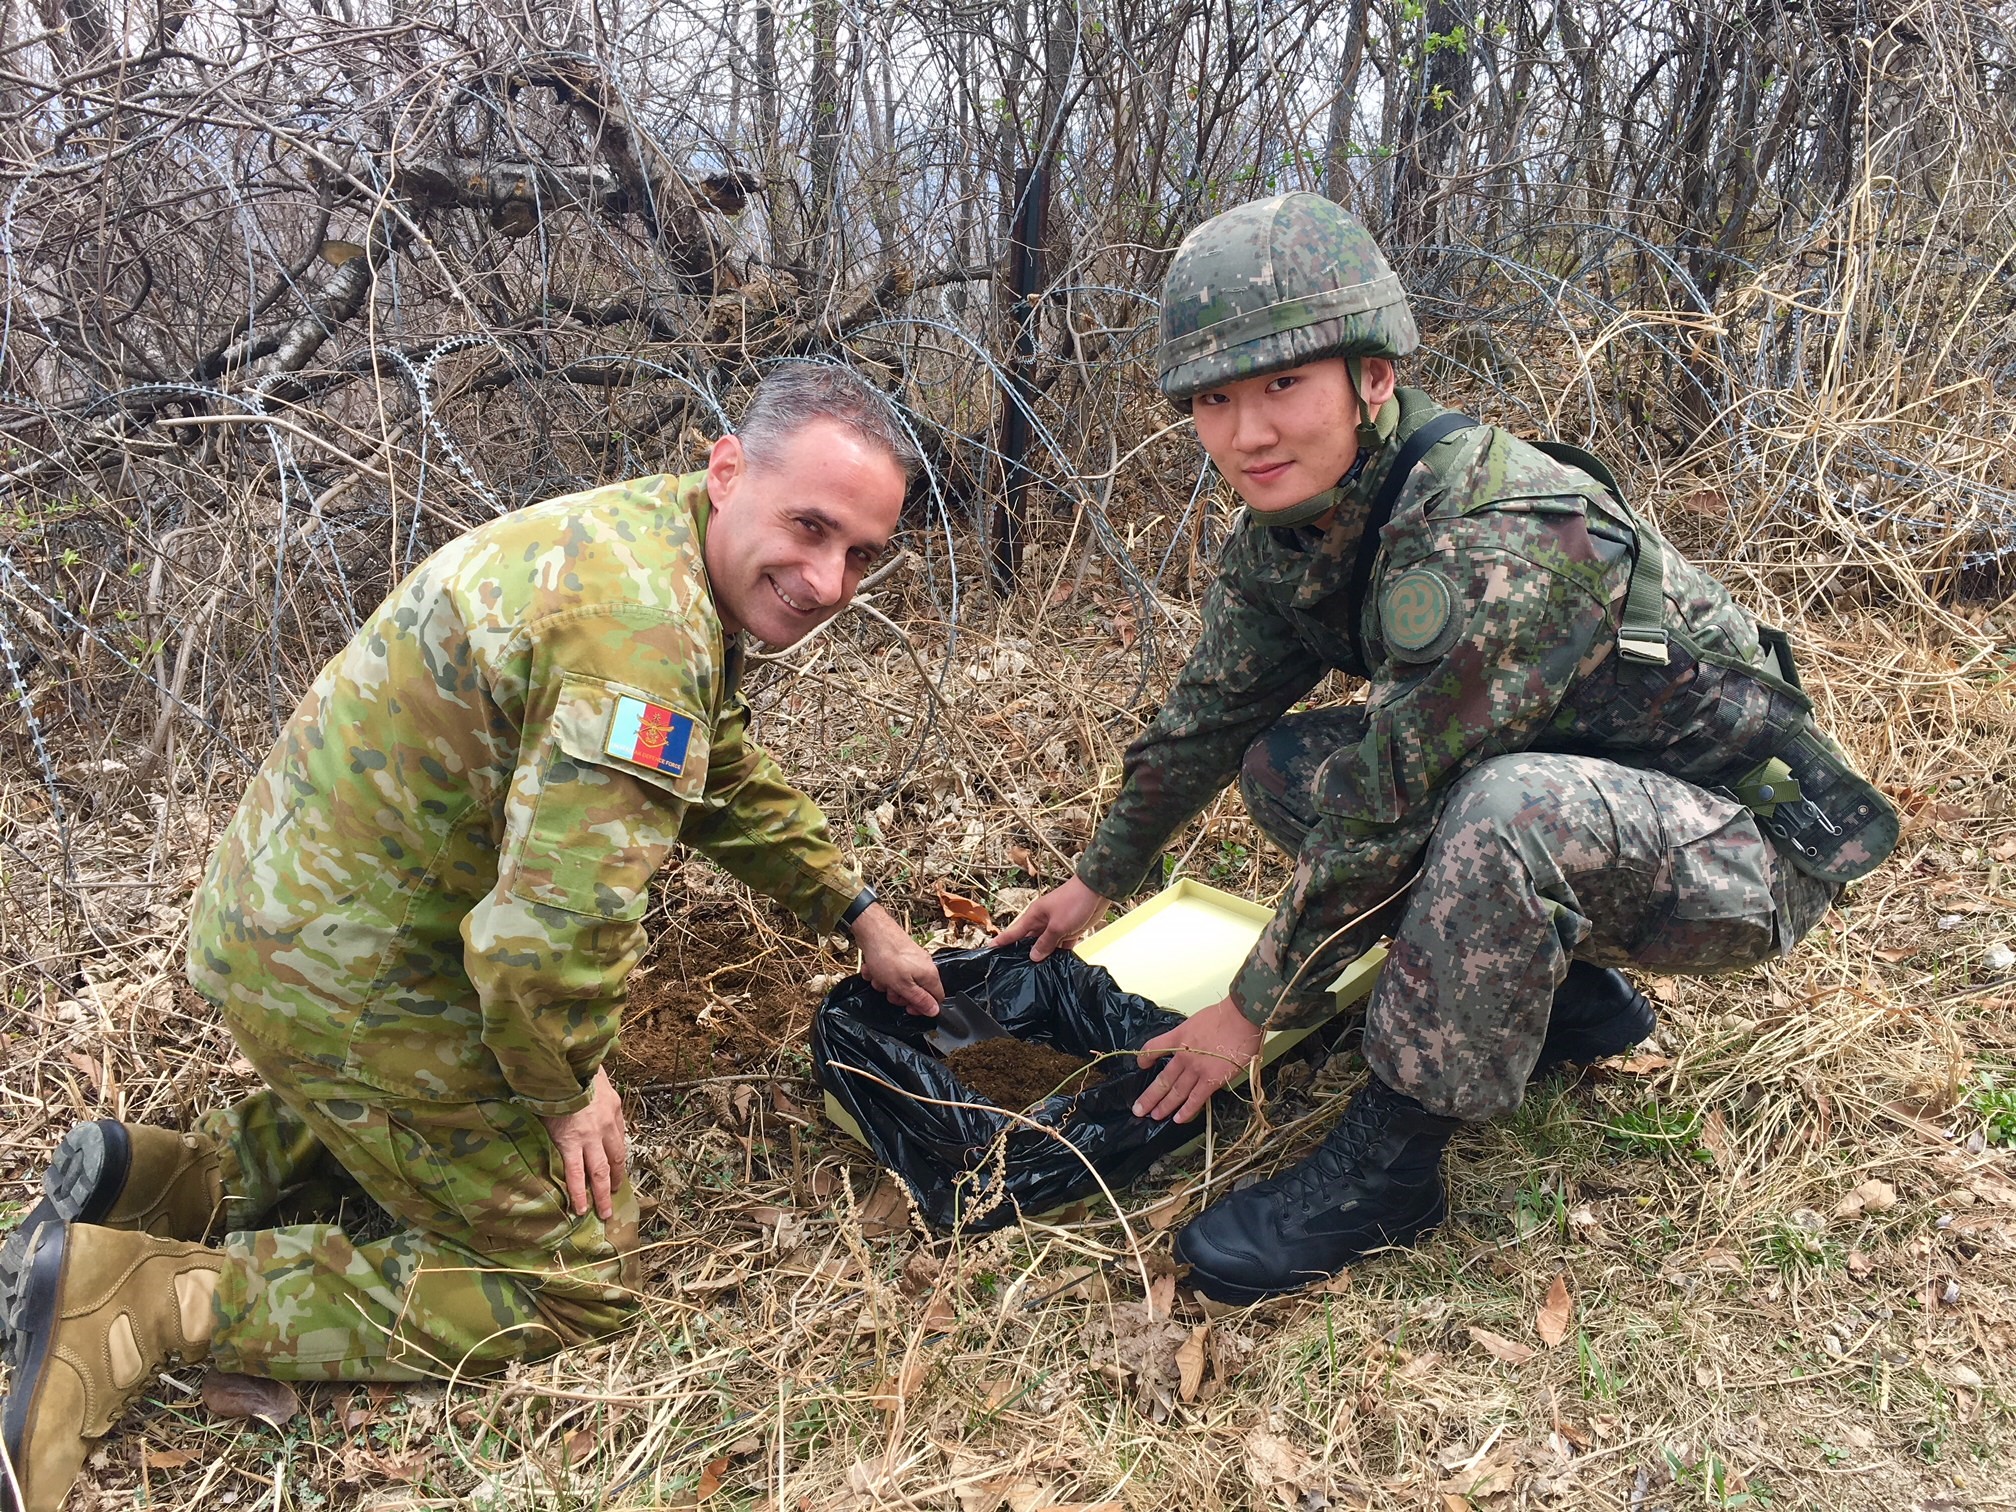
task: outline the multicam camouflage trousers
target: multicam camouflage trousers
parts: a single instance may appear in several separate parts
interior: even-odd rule
[[[229,1233],[221,1247],[234,1262],[221,1277],[210,1361],[221,1369],[286,1380],[402,1380],[486,1373],[609,1333],[631,1319],[637,1309],[636,1202],[627,1183],[616,1195],[616,1217],[605,1226],[593,1213],[578,1218],[569,1209],[557,1154],[539,1117],[513,1103],[397,1103],[365,1088],[332,1086],[325,1069],[288,1059],[242,1034],[239,1042],[269,1088],[203,1120],[198,1129],[221,1143]],[[397,1230],[385,1238],[354,1241],[336,1221],[255,1227],[293,1209]]]
[[[1286,717],[1248,748],[1241,776],[1242,795],[1256,824],[1297,861],[1290,923],[1298,940],[1320,939],[1380,902],[1421,869],[1405,899],[1327,942],[1323,973],[1303,976],[1319,985],[1390,929],[1389,955],[1366,1010],[1364,1053],[1378,1077],[1444,1116],[1480,1121],[1516,1108],[1545,1036],[1552,997],[1572,959],[1670,974],[1705,974],[1743,968],[1789,950],[1831,904],[1839,889],[1784,865],[1746,807],[1680,779],[1595,758],[1537,753],[1507,755],[1482,762],[1453,785],[1421,848],[1386,835],[1359,836],[1323,816],[1316,799],[1321,761],[1363,737],[1362,711],[1342,708]]]

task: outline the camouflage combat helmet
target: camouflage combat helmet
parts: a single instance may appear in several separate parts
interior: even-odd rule
[[[1363,224],[1343,208],[1314,193],[1298,192],[1243,204],[1194,228],[1179,246],[1164,285],[1160,320],[1159,385],[1164,396],[1183,409],[1195,394],[1233,379],[1261,375],[1326,357],[1400,357],[1414,351],[1420,340],[1401,285]],[[1357,360],[1348,363],[1354,392],[1362,392]]]

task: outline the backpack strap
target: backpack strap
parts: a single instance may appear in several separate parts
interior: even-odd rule
[[[1440,442],[1480,423],[1465,415],[1451,411],[1434,416],[1407,435],[1373,501],[1358,544],[1347,602],[1352,606],[1350,637],[1358,667],[1369,669],[1362,637],[1362,625],[1365,613],[1365,597],[1381,543],[1380,537],[1415,466]]]
[[[1586,473],[1606,489],[1630,525],[1635,540],[1634,559],[1618,634],[1619,655],[1626,660],[1655,665],[1667,665],[1670,660],[1669,642],[1664,620],[1664,548],[1657,531],[1641,521],[1631,508],[1613,473],[1601,460],[1583,448],[1564,442],[1541,439],[1530,444],[1551,458]]]

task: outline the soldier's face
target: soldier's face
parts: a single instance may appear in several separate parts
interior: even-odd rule
[[[753,458],[732,434],[717,440],[709,456],[708,487],[712,510],[704,551],[712,595],[727,630],[745,630],[770,646],[789,646],[831,617],[851,599],[862,577],[885,551],[898,522],[906,482],[895,460],[844,425],[819,419],[799,430],[773,455]]]
[[[1198,437],[1218,469],[1244,501],[1258,513],[1293,507],[1334,486],[1356,459],[1358,407],[1344,358],[1328,358],[1276,373],[1236,380],[1193,397],[1190,408]],[[1376,406],[1393,393],[1394,375],[1390,361],[1365,359],[1363,377],[1367,399]]]

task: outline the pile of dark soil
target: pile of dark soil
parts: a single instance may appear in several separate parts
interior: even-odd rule
[[[749,961],[749,929],[745,920],[724,910],[721,914],[687,914],[629,980],[629,1000],[609,1069],[620,1086],[683,1084],[718,1076],[776,1071],[780,1051],[804,1044],[814,1001],[793,974],[803,964],[779,953]]]
[[[1104,1080],[1113,1061],[1089,1062],[1056,1049],[1011,1038],[995,1038],[954,1050],[944,1059],[962,1085],[1005,1108],[1020,1111],[1060,1091],[1076,1094],[1092,1082]]]

